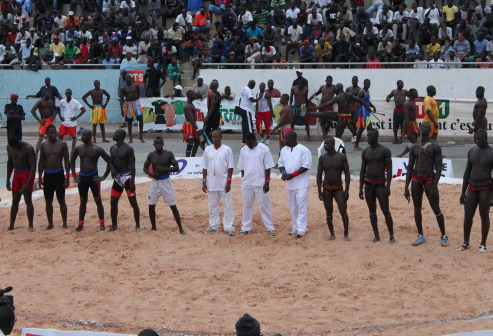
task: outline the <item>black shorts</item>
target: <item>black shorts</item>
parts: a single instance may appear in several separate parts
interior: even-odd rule
[[[100,197],[100,183],[93,180],[96,175],[97,177],[97,173],[89,176],[79,176],[80,182],[79,180],[78,187],[79,193],[81,198],[87,198],[89,189],[91,189],[92,194],[94,198],[99,197]]]
[[[114,182],[111,191],[111,196],[113,197],[120,198],[122,194],[124,189],[125,189],[128,197],[135,197],[136,195],[135,189],[133,193],[130,189],[130,187],[131,179],[130,179],[126,181],[124,186],[123,187],[115,181]]]
[[[65,198],[65,189],[64,185],[65,177],[63,169],[62,171],[54,173],[47,173],[45,172],[43,180],[44,182],[44,188],[43,190],[45,200],[53,200],[55,192],[58,200]]]

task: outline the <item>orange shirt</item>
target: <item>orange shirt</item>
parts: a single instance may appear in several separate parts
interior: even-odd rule
[[[204,26],[207,24],[207,20],[209,19],[208,15],[209,17],[208,13],[204,13],[204,15],[203,16],[200,12],[198,13],[197,13],[195,17],[194,24],[196,26]]]
[[[436,122],[438,123],[439,117],[439,111],[437,102],[433,97],[427,96],[424,99],[424,103],[425,115],[422,122],[426,122],[431,123],[431,120],[428,115],[427,111],[430,110]]]
[[[74,15],[74,19],[73,23],[70,19],[70,17],[67,17],[65,21],[65,26],[68,27],[76,27],[80,26],[80,21],[79,17],[75,16]]]

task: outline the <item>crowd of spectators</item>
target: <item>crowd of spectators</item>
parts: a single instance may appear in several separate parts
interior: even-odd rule
[[[308,0],[287,2],[280,0],[214,0],[210,5],[194,0],[193,6],[198,6],[198,11],[188,11],[190,2],[182,0],[67,0],[71,7],[66,16],[61,11],[62,1],[33,0],[33,7],[30,0],[1,0],[0,31],[0,62],[7,68],[27,68],[33,70],[77,64],[80,69],[86,64],[96,64],[103,69],[112,69],[118,64],[127,65],[152,62],[165,73],[181,74],[180,63],[192,61],[195,77],[199,69],[209,63],[218,63],[221,68],[235,68],[254,67],[256,63],[271,63],[262,67],[287,68],[290,62],[308,63],[315,68],[319,62],[364,63],[361,67],[380,68],[387,62],[413,62],[415,68],[493,67],[488,64],[472,64],[472,62],[493,62],[493,15],[485,0],[474,6],[468,0],[448,1],[440,7],[432,0],[420,7],[415,3],[408,9],[404,1],[373,0],[366,10],[363,0]],[[75,15],[76,8],[82,15]]]

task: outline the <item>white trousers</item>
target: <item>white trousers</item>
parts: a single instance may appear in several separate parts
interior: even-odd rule
[[[289,206],[292,218],[292,230],[301,234],[306,233],[307,229],[307,209],[308,195],[309,187],[296,190],[287,190],[287,194]]]
[[[243,200],[243,209],[242,226],[241,230],[246,231],[250,231],[252,228],[252,221],[254,209],[255,201],[256,197],[259,208],[261,217],[264,224],[267,230],[270,231],[275,230],[270,206],[270,202],[269,193],[264,193],[262,186],[253,186],[247,185],[241,187],[242,196]]]
[[[219,205],[220,201],[222,202],[224,210],[223,219],[223,226],[225,231],[235,230],[233,226],[234,221],[234,217],[232,199],[232,189],[227,193],[223,190],[219,191],[208,191],[209,217],[209,227],[215,230],[218,230],[220,226]]]

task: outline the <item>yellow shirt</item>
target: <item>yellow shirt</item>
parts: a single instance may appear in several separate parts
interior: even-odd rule
[[[439,111],[437,102],[433,97],[427,96],[424,99],[424,105],[425,115],[422,122],[426,122],[430,123],[432,122],[428,115],[427,111],[430,110],[436,122],[438,123],[439,117]]]
[[[57,46],[55,43],[50,44],[49,51],[56,53],[60,56],[64,55],[65,51],[65,46],[63,43],[59,42]]]
[[[452,7],[444,6],[442,9],[446,16],[446,21],[452,21],[455,19],[455,15],[458,11],[458,9],[454,4]]]
[[[441,46],[437,43],[433,46],[431,43],[427,45],[426,51],[428,55],[432,56],[435,51],[440,52],[441,52]]]
[[[325,52],[331,50],[332,50],[332,48],[328,42],[325,42],[323,48],[319,45],[321,44],[317,44],[314,49],[315,49],[316,56],[317,54],[318,56],[321,52]]]

